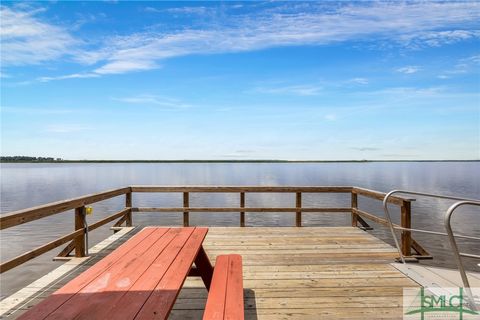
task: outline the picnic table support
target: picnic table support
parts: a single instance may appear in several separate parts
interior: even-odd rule
[[[213,274],[213,268],[211,263],[203,247],[202,245],[195,259],[194,263],[196,267],[196,269],[191,269],[196,271],[191,272],[190,275],[199,275],[204,283],[208,291],[210,288],[211,283]]]

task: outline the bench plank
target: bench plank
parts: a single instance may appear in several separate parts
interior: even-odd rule
[[[87,285],[103,272],[108,269],[124,256],[149,243],[155,232],[166,232],[168,228],[163,229],[145,228],[115,250],[107,257],[94,265],[85,272],[80,275],[55,292],[48,298],[44,300],[30,310],[19,317],[22,320],[32,320],[43,319],[62,305],[75,295],[79,291]]]
[[[216,320],[224,318],[224,314],[226,298],[227,288],[228,275],[229,255],[223,255],[218,257],[215,264],[213,276],[211,285],[206,305],[203,320]]]
[[[216,262],[212,281],[203,318],[205,320],[215,320],[226,319],[239,320],[244,319],[243,277],[242,274],[242,260],[241,255],[231,254],[218,256]]]
[[[244,319],[244,309],[243,286],[242,261],[241,255],[235,254],[230,254],[228,264],[228,273],[227,290],[225,310],[225,314],[224,318],[227,319],[237,320]]]

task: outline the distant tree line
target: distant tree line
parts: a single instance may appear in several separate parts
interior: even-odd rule
[[[20,156],[1,156],[0,159],[1,162],[49,162],[60,161],[64,160],[62,158],[44,157],[40,157]]]

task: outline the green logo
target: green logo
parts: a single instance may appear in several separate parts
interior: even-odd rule
[[[458,315],[458,319],[463,320],[465,314],[470,315],[479,315],[478,312],[468,307],[468,298],[465,297],[464,288],[458,288],[458,294],[451,294],[435,295],[425,291],[425,288],[421,287],[419,295],[418,293],[410,302],[408,307],[404,304],[405,309],[404,312],[405,315],[419,315],[421,320],[424,320],[426,314],[439,313],[446,316],[448,314],[454,313]]]

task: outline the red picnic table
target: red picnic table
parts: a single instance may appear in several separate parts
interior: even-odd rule
[[[44,300],[22,315],[19,319],[116,319],[167,319],[187,276],[200,276],[209,292],[203,319],[244,319],[243,302],[242,265],[240,255],[226,255],[217,257],[214,271],[202,244],[209,229],[196,227],[174,228],[146,227],[103,259],[75,278]],[[191,267],[194,263],[196,268]]]

